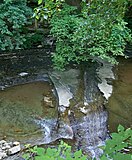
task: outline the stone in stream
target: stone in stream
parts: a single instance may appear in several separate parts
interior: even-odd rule
[[[11,143],[10,141],[9,143],[4,140],[1,140],[0,143],[0,160],[7,157],[11,155],[13,155],[17,153],[21,150],[20,142],[16,142],[18,141]]]
[[[7,157],[7,154],[4,152],[0,152],[0,160]]]
[[[107,136],[107,129],[106,124],[107,118],[107,114],[104,108],[104,100],[99,90],[98,81],[98,75],[96,74],[98,66],[92,64],[90,65],[85,65],[82,70],[74,68],[68,69],[64,72],[51,70],[50,71],[41,69],[33,68],[34,73],[22,68],[17,73],[17,78],[13,77],[13,76],[5,78],[5,81],[1,81],[0,84],[2,86],[9,85],[7,86],[11,88],[6,88],[0,92],[1,101],[0,102],[0,123],[2,123],[4,129],[0,135],[5,135],[5,133],[12,137],[14,135],[21,139],[21,142],[26,143],[30,143],[33,145],[46,144],[61,138],[73,139],[74,138],[76,142],[76,147],[90,153],[93,157],[97,154],[97,155],[101,152],[98,148],[99,145],[103,144]],[[26,76],[18,76],[18,74],[24,71],[30,74]],[[41,63],[36,62],[37,66]],[[45,85],[45,79],[47,80]],[[6,104],[8,100],[9,104]],[[9,124],[8,126],[7,121]]]
[[[19,152],[21,150],[20,143],[19,145],[12,147],[9,149],[8,149],[7,153],[8,155],[12,155]]]

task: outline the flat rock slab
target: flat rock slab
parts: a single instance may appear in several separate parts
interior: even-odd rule
[[[62,106],[69,107],[70,103],[70,101],[73,97],[76,92],[77,87],[79,84],[79,80],[78,78],[80,74],[80,71],[76,69],[68,69],[70,70],[62,71],[64,72],[58,71],[49,72],[50,77],[56,89],[59,99],[59,106]]]

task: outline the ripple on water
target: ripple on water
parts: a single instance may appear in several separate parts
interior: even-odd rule
[[[52,86],[50,83],[46,82],[32,82],[34,83],[30,83],[16,86],[8,88],[2,91],[0,91],[0,138],[1,140],[4,136],[8,139],[12,139],[21,141],[23,143],[32,142],[39,137],[38,141],[39,140],[43,137],[42,126],[35,122],[38,120],[43,119],[54,119],[58,117],[57,104],[56,99],[52,91]]]

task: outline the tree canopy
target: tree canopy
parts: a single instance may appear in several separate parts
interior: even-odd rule
[[[124,50],[127,42],[131,43],[131,30],[127,27],[127,23],[124,19],[128,6],[132,6],[131,5],[129,0],[79,0],[75,2],[67,0],[36,0],[28,1],[28,4],[34,2],[36,6],[33,14],[33,9],[27,6],[27,0],[20,0],[19,2],[16,0],[4,0],[0,5],[0,45],[0,50],[17,49],[25,47],[23,42],[30,43],[31,39],[42,39],[41,35],[37,36],[33,32],[28,38],[26,30],[28,25],[32,23],[34,17],[38,22],[46,22],[49,26],[50,34],[54,37],[55,41],[55,51],[52,57],[56,68],[60,69],[64,68],[67,64],[71,63],[79,63],[83,61],[94,61],[98,60],[103,59],[112,63],[117,63],[116,58],[118,56],[124,56]]]
[[[131,41],[130,29],[127,28],[127,24],[124,20],[125,13],[128,5],[129,1],[123,0],[102,0],[104,1],[96,0],[89,1],[83,0],[80,3],[80,7],[81,9],[78,13],[78,8],[74,6],[70,6],[66,4],[64,0],[58,0],[54,1],[50,0],[42,1],[44,0],[38,0],[39,7],[35,11],[37,20],[43,18],[49,21],[51,29],[50,32],[56,40],[56,50],[53,56],[53,60],[57,68],[64,68],[67,63],[68,65],[71,61],[76,63],[80,63],[81,61],[96,60],[103,59],[108,61],[112,63],[117,63],[116,58],[118,56],[124,56],[124,51],[126,43]]]

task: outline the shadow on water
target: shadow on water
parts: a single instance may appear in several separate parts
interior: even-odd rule
[[[43,68],[47,69],[51,68],[51,61],[50,54],[48,54],[52,51],[49,49],[38,49],[34,50],[25,50],[12,53],[5,53],[1,54],[0,52],[0,78],[4,80],[5,77],[10,76],[14,76],[22,72],[26,72],[31,73]]]
[[[120,59],[120,62],[118,66],[116,67],[114,73],[115,71],[116,78],[113,82],[113,91],[112,95],[109,100],[107,108],[109,113],[109,118],[108,122],[109,124],[109,128],[111,132],[116,131],[117,126],[120,124],[122,124],[125,128],[132,127],[132,58],[128,59]]]
[[[41,54],[37,52],[27,55],[24,53],[10,57],[0,58],[0,90],[0,139],[5,138],[9,140],[18,140],[22,143],[41,144],[46,144],[61,138],[68,139],[73,139],[72,144],[77,149],[81,149],[93,157],[98,157],[102,152],[98,147],[103,144],[108,137],[107,122],[108,115],[105,106],[105,101],[98,87],[99,79],[107,83],[106,79],[110,79],[108,75],[104,78],[104,71],[105,67],[108,72],[109,65],[104,65],[103,68],[103,74],[101,73],[102,78],[98,77],[97,69],[102,67],[102,66],[95,64],[87,64],[80,68],[71,68],[63,72],[55,71],[51,69],[51,62],[48,55],[44,57],[43,50]],[[119,123],[125,125],[125,127],[130,127],[131,123],[132,99],[132,59],[127,60],[121,60],[121,62],[115,71],[116,78],[113,82],[113,92],[108,104],[107,109],[109,113],[109,127],[112,132],[115,129]]]

